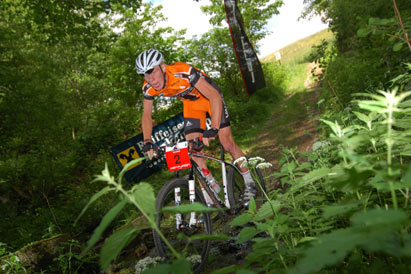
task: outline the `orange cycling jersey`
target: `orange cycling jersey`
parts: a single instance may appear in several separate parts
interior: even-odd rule
[[[217,85],[204,73],[192,66],[182,62],[178,62],[167,66],[166,65],[165,76],[166,83],[164,88],[160,90],[155,90],[148,82],[144,81],[143,88],[144,99],[153,100],[155,96],[161,96],[183,99],[183,109],[185,124],[185,132],[186,134],[194,132],[203,132],[206,127],[206,114],[212,115],[209,100],[205,97],[194,87],[200,78],[201,76],[209,83],[223,96]],[[223,111],[221,119],[220,128],[226,127],[230,125],[228,112],[223,99]]]
[[[144,98],[149,100],[153,100],[155,96],[162,96],[175,98],[190,99],[201,96],[200,92],[193,86],[199,81],[200,77],[204,77],[210,84],[211,82],[210,78],[205,74],[199,71],[199,70],[192,66],[182,62],[178,62],[171,65],[167,65],[165,73],[166,85],[162,90],[155,90],[150,84],[145,81],[143,85]]]

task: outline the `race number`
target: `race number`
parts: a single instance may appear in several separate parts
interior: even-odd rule
[[[183,169],[191,168],[191,162],[189,158],[188,151],[188,142],[180,142],[182,143],[178,143],[176,146],[170,147],[166,147],[166,160],[169,171],[175,171]]]

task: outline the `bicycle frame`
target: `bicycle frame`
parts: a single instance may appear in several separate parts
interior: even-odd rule
[[[211,199],[214,205],[218,208],[226,208],[230,209],[234,206],[230,204],[228,196],[227,176],[226,167],[229,166],[235,169],[240,172],[236,165],[225,161],[225,149],[221,146],[221,158],[213,157],[215,156],[205,154],[201,152],[191,149],[188,150],[189,159],[191,163],[191,167],[189,169],[188,181],[189,189],[189,197],[190,203],[195,203],[195,178],[197,178],[204,196],[205,191]],[[220,198],[215,190],[211,184],[207,179],[202,170],[198,165],[193,159],[192,157],[196,157],[214,161],[218,162],[221,166],[224,194],[224,201]],[[178,213],[174,216],[176,217],[176,226],[178,230],[184,228],[184,225],[182,219],[182,214]],[[175,197],[175,205],[181,205],[180,187],[175,188],[174,199]],[[189,227],[195,227],[197,224],[197,217],[195,212],[191,212],[190,216]],[[176,177],[178,177],[178,171],[176,171]],[[223,211],[223,214],[228,214]]]
[[[189,155],[210,160],[217,161],[221,166],[224,194],[224,201],[219,197],[217,192],[216,192],[211,184],[206,178],[202,170],[194,160],[190,158],[192,166],[189,171],[189,185],[190,203],[195,203],[195,176],[197,176],[199,180],[198,180],[202,190],[204,189],[208,194],[217,208],[233,208],[229,201],[228,196],[227,180],[226,167],[227,165],[232,167],[239,171],[237,166],[224,160],[224,151],[221,147],[221,159],[213,156],[198,152],[194,151],[189,152]],[[194,227],[197,223],[197,217],[195,212],[191,212],[189,224],[190,227]],[[180,229],[181,223],[181,214],[177,213],[176,216],[176,223],[177,229]],[[175,191],[175,196],[176,206],[180,203],[179,193],[179,189]]]
[[[206,187],[207,184],[207,188],[212,195],[215,201],[214,202],[216,206],[220,208],[224,207],[231,208],[228,198],[227,187],[227,182],[226,165],[231,166],[237,169],[238,168],[234,165],[225,161],[223,156],[222,159],[213,156],[198,152],[192,152],[188,155],[210,160],[217,161],[221,166],[224,194],[224,202],[220,199],[212,186],[207,180],[204,174],[199,166],[191,159],[192,167],[189,174],[189,179],[194,179],[193,174],[197,175],[199,178],[200,184],[203,183],[202,187]]]
[[[164,145],[159,151],[159,156],[165,156],[165,158],[169,171],[174,172],[176,178],[169,181],[160,189],[156,199],[156,208],[158,211],[156,215],[156,222],[161,233],[153,231],[154,242],[157,250],[160,256],[167,258],[173,249],[178,250],[183,250],[184,254],[192,254],[198,256],[202,256],[200,262],[196,263],[194,269],[199,270],[206,261],[210,250],[210,239],[198,238],[194,234],[211,234],[214,218],[219,217],[222,222],[226,222],[230,216],[239,213],[242,208],[244,181],[240,173],[240,168],[233,164],[225,161],[224,156],[224,150],[221,146],[221,157],[219,158],[199,152],[203,146],[194,140],[193,145],[189,146],[189,141],[182,143]],[[217,161],[221,167],[224,193],[217,194],[213,186],[214,180],[208,181],[201,167],[194,160],[196,156],[205,160]],[[194,212],[192,208],[187,211],[174,212],[163,211],[162,208],[182,205],[185,206],[195,203],[196,201],[203,204],[214,205],[218,208],[227,209],[212,213],[208,211],[200,213]],[[165,238],[172,239],[167,247],[164,243]],[[177,175],[185,168],[184,176]],[[195,185],[197,180],[202,189]],[[216,213],[220,214],[218,216],[214,215]]]

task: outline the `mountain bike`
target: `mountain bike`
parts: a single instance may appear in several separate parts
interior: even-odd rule
[[[238,214],[242,207],[242,194],[244,190],[244,180],[239,169],[235,164],[225,161],[224,150],[221,145],[221,157],[219,158],[200,152],[203,145],[201,139],[196,139],[162,147],[156,151],[161,156],[165,155],[168,169],[177,173],[182,169],[188,169],[188,174],[182,178],[178,176],[165,184],[160,190],[156,199],[156,222],[159,229],[175,250],[186,257],[191,261],[193,272],[200,272],[207,260],[210,249],[210,237],[204,237],[204,234],[212,234],[212,221],[210,213],[197,214],[196,212],[182,213],[170,213],[162,209],[169,206],[181,206],[198,202],[206,205],[204,194],[208,194],[212,201],[212,205],[207,205],[220,209],[219,213],[223,217]],[[220,194],[216,192],[204,174],[202,170],[190,157],[199,157],[218,162],[221,166],[223,189]],[[154,243],[159,256],[166,258],[172,258],[173,254],[157,232],[153,230]],[[264,177],[259,169],[253,168],[257,182],[264,191],[266,191]]]

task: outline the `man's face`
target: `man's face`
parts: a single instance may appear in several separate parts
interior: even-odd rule
[[[164,81],[163,72],[160,68],[160,66],[164,66],[165,68],[165,65],[160,65],[155,67],[154,67],[153,71],[149,74],[144,74],[144,79],[156,90],[160,90],[162,89],[164,85]]]

